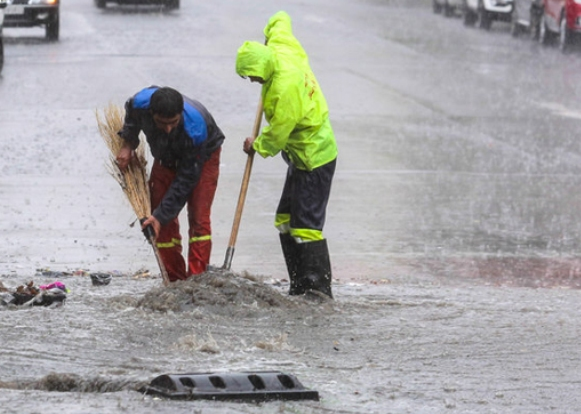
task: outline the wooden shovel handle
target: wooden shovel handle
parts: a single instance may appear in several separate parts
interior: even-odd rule
[[[232,229],[223,269],[230,269],[235,247],[237,237],[244,205],[248,188],[254,155],[253,153],[248,155],[245,169],[243,177],[236,210]],[[254,139],[259,135],[263,109],[262,99],[260,99],[257,110],[251,138]]]

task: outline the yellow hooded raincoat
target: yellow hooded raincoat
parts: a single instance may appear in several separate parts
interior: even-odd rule
[[[333,131],[329,120],[327,103],[316,79],[310,67],[306,53],[292,32],[290,15],[281,11],[271,17],[264,30],[267,41],[267,46],[256,42],[246,42],[239,48],[236,63],[236,71],[241,76],[255,76],[263,79],[262,96],[265,118],[269,125],[265,127],[255,141],[253,147],[262,157],[274,156],[281,151],[285,151],[291,162],[299,169],[309,171],[333,161],[337,156],[337,147]]]

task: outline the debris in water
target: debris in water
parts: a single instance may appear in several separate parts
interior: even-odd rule
[[[215,354],[220,353],[219,347],[216,341],[213,337],[209,331],[206,340],[198,340],[196,334],[188,335],[179,339],[177,347],[182,350],[191,350],[208,353]]]
[[[1,288],[0,303],[4,305],[27,306],[61,306],[64,302],[69,291],[63,283],[58,281],[38,287],[34,286],[34,282],[31,281],[23,285],[17,287],[15,291],[11,292],[2,285]]]
[[[91,273],[90,276],[93,285],[96,286],[103,286],[108,285],[111,281],[113,276],[109,273]]]
[[[149,270],[145,269],[140,269],[132,275],[132,278],[135,279],[150,278],[151,276]]]
[[[87,276],[89,273],[86,269],[77,269],[73,271],[54,271],[47,268],[40,268],[36,270],[36,277],[62,278],[64,276]]]
[[[299,349],[291,346],[288,342],[288,335],[285,333],[283,333],[267,341],[258,341],[255,345],[259,348],[268,351],[288,351],[296,353],[302,351]]]

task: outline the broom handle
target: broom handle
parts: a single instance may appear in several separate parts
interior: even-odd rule
[[[148,225],[147,227],[143,229],[143,233],[151,245],[153,249],[162,277],[164,286],[168,286],[170,282],[168,274],[157,247],[155,239],[155,232],[152,226]],[[142,223],[147,219],[145,218],[140,219],[140,223]]]
[[[150,241],[152,245],[154,253],[155,256],[162,276],[164,286],[168,286],[170,283],[166,268],[162,261],[159,251],[155,243],[154,239],[150,240]]]
[[[240,223],[244,204],[248,187],[253,161],[254,153],[248,154],[248,155],[238,200],[238,202],[230,238],[223,266],[223,269],[230,270]],[[257,110],[252,134],[252,138],[255,139],[259,134],[262,117],[263,107],[262,99],[260,99]]]

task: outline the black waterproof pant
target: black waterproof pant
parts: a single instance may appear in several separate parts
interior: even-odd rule
[[[316,239],[322,239],[322,231],[326,217],[326,210],[330,194],[331,186],[336,166],[336,159],[311,171],[305,171],[298,169],[289,163],[286,179],[281,197],[276,211],[277,215],[284,214],[290,214],[290,226],[292,235],[300,237],[312,233],[307,230],[313,230],[321,235]]]

